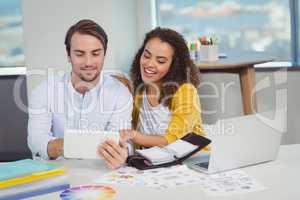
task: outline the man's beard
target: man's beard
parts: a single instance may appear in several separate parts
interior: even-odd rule
[[[83,81],[88,82],[93,82],[94,81],[99,77],[100,73],[100,72],[96,73],[92,78],[88,78],[84,76],[81,74],[79,74],[79,78]]]

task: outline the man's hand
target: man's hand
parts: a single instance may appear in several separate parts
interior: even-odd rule
[[[102,157],[105,161],[106,165],[111,169],[116,169],[120,167],[125,163],[128,156],[128,151],[126,142],[122,141],[118,144],[111,140],[108,140],[103,143],[103,144],[99,146],[98,151],[98,155]]]
[[[61,138],[56,138],[58,139],[55,139],[49,142],[47,148],[48,155],[50,158],[54,158],[55,159],[60,156],[63,156],[63,145],[64,147],[63,142],[65,141]]]

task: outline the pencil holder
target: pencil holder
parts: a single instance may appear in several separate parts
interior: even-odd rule
[[[218,59],[218,45],[201,45],[200,48],[199,55],[200,53],[199,57],[199,61],[206,62],[210,62],[219,60]]]

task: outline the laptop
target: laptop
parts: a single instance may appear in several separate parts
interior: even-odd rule
[[[210,152],[200,152],[196,155],[185,162],[189,168],[209,174],[230,170],[238,168],[252,165],[269,161],[276,159],[281,141],[283,130],[274,129],[270,125],[263,120],[256,114],[232,118],[230,118],[219,121],[207,130],[207,137],[212,140]]]

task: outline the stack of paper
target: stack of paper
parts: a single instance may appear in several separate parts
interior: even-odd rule
[[[5,199],[16,199],[23,198],[65,189],[69,187],[65,173],[64,169],[55,164],[51,164],[40,161],[28,159],[25,159],[0,165],[0,200]]]

